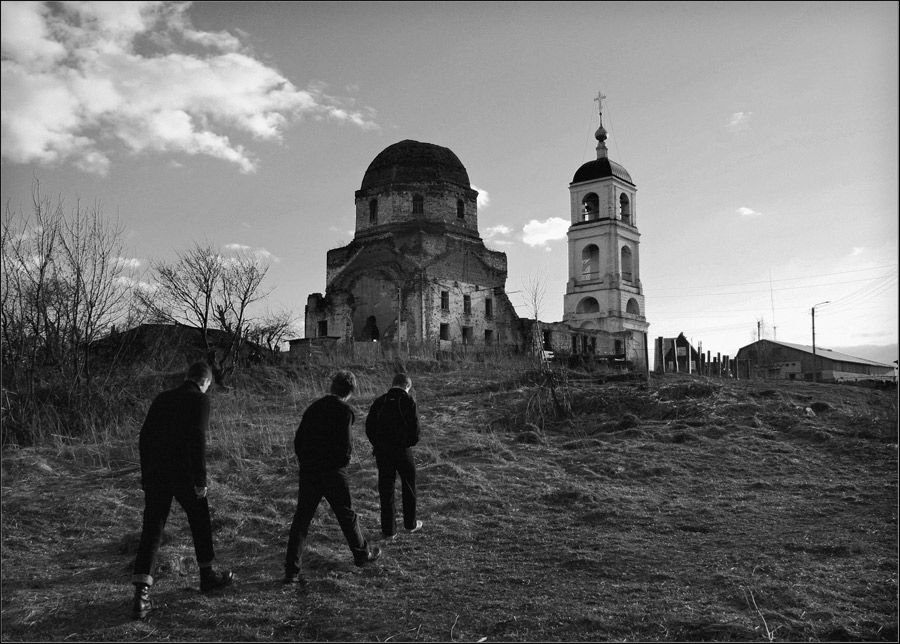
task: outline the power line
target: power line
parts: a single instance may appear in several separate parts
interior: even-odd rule
[[[786,291],[817,288],[846,284],[851,284],[861,282],[872,281],[863,279],[864,280],[853,280],[802,286],[795,286],[761,290],[737,291],[718,293],[705,293],[672,295],[653,295],[652,298],[662,298],[709,297],[766,293],[771,290],[778,291]],[[881,278],[872,278],[876,280]]]
[[[884,268],[897,268],[898,264],[892,264],[862,269],[858,269],[847,271],[791,278],[783,278],[771,281],[778,282],[793,281],[805,279],[810,279],[822,277],[827,277],[881,269]],[[650,288],[644,290],[646,291],[662,290],[667,291],[695,289],[722,288],[729,287],[762,284],[768,284],[770,281],[758,281],[756,282],[733,283],[727,284],[696,286],[673,287],[661,288]]]

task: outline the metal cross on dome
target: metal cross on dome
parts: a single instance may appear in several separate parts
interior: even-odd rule
[[[602,100],[606,98],[605,94],[604,96],[600,91],[598,91],[598,95],[594,99],[594,101],[598,102],[598,110],[601,114],[602,112]]]

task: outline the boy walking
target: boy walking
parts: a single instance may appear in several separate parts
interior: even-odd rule
[[[131,616],[142,620],[151,612],[150,588],[153,584],[152,574],[173,498],[182,506],[188,518],[200,574],[200,591],[208,592],[231,584],[234,577],[231,571],[220,573],[213,570],[214,550],[207,492],[206,441],[211,401],[206,393],[212,381],[212,371],[205,362],[196,362],[188,368],[184,382],[177,388],[160,393],[152,403],[140,432],[139,445],[141,468],[141,486],[145,495],[142,531],[133,569],[132,582],[135,587]]]
[[[385,539],[393,539],[396,533],[395,483],[398,475],[401,483],[401,493],[404,528],[410,532],[417,532],[424,523],[416,518],[416,471],[412,448],[419,442],[420,432],[416,401],[409,393],[413,381],[405,374],[399,373],[393,379],[391,389],[373,402],[366,420],[366,435],[372,445],[378,471],[378,484],[381,514],[381,529]]]
[[[313,402],[304,412],[294,439],[294,446],[299,466],[299,485],[297,506],[291,525],[285,561],[285,583],[301,583],[300,566],[310,523],[323,497],[327,500],[341,528],[357,566],[362,566],[378,558],[382,551],[376,546],[370,547],[359,525],[358,516],[353,510],[347,470],[352,451],[351,428],[356,416],[347,402],[356,387],[356,376],[350,371],[340,371],[332,379],[329,394]]]

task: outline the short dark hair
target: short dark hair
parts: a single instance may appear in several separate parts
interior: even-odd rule
[[[198,361],[191,364],[188,368],[185,375],[185,379],[197,382],[198,384],[204,380],[213,380],[213,373],[211,368],[205,361]]]
[[[330,393],[341,398],[348,396],[356,389],[357,383],[355,375],[350,371],[340,371],[332,377],[330,388]]]
[[[411,386],[412,382],[408,375],[404,373],[397,373],[394,377],[392,383],[392,387],[396,387],[400,386],[402,387]]]

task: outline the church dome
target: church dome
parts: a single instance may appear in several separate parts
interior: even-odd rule
[[[603,157],[585,163],[577,170],[571,183],[577,183],[610,177],[619,178],[634,186],[634,183],[631,177],[624,167],[612,161],[607,157]]]
[[[392,184],[402,184],[444,182],[470,189],[469,177],[465,168],[457,157],[450,149],[432,144],[409,140],[405,140],[387,147],[375,157],[364,174],[360,190],[363,191]]]

